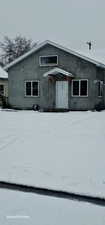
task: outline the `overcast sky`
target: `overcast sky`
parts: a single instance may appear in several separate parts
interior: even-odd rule
[[[7,35],[11,38],[15,37],[16,35],[20,34],[27,37],[27,38],[31,38],[35,41],[43,41],[47,39],[51,40],[69,47],[73,49],[78,49],[82,50],[88,47],[85,43],[90,40],[93,41],[93,45],[95,49],[101,48],[105,48],[105,0],[0,0],[0,39],[2,41],[3,35]]]

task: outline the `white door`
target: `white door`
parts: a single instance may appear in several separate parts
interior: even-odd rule
[[[56,108],[62,108],[67,109],[68,107],[68,81],[56,81]]]

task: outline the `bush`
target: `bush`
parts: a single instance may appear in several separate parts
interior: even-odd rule
[[[34,111],[39,111],[40,108],[38,104],[34,104],[32,108],[33,108]]]
[[[105,107],[103,103],[101,102],[95,105],[95,110],[97,111],[101,111],[105,109]]]

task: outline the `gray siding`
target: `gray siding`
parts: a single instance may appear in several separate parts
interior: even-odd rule
[[[71,86],[71,81],[69,81],[69,109],[74,110],[83,110],[94,109],[95,105],[96,104],[102,100],[105,104],[104,99],[105,98],[99,98],[97,95],[97,85],[93,81],[97,79],[104,80],[105,71],[101,71],[103,70],[95,67],[95,65],[80,58],[71,54],[70,54],[51,45],[48,44],[33,54],[17,64],[10,68],[8,72],[9,76],[9,102],[12,107],[24,109],[27,108],[32,108],[33,104],[38,104],[42,108],[54,108],[55,106],[55,82],[49,82],[48,79],[43,77],[43,74],[48,71],[54,68],[54,67],[49,66],[45,66],[43,67],[39,65],[39,58],[40,56],[51,55],[58,55],[58,64],[57,66],[73,74],[74,75],[74,79],[87,79],[88,81],[88,97],[72,97],[71,91],[72,85]],[[40,81],[40,96],[38,97],[25,97],[25,87],[24,82],[27,80],[36,80]]]

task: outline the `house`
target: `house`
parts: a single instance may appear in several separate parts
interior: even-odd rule
[[[0,106],[4,105],[3,104],[3,101],[7,102],[8,96],[8,73],[6,71],[5,72],[1,66],[0,69]]]
[[[8,71],[9,87],[9,103],[13,108],[24,109],[32,109],[33,106],[42,110],[46,110],[50,111],[57,110],[92,110],[99,106],[105,106],[105,90],[104,86],[105,80],[105,64],[89,58],[78,53],[61,46],[60,45],[50,41],[44,41],[43,43],[39,44],[34,48],[5,67],[6,71]]]

